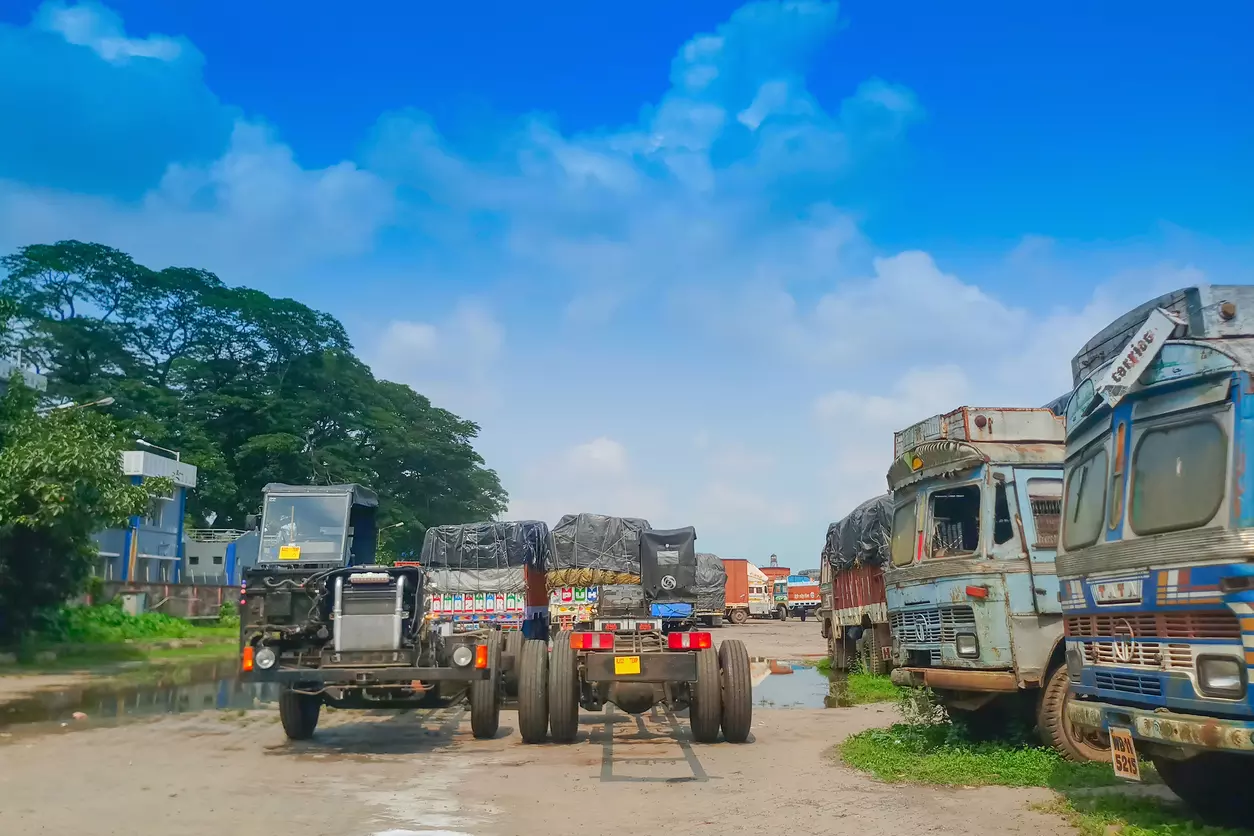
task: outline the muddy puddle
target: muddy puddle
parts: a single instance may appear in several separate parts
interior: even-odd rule
[[[155,675],[123,681],[110,681],[38,692],[16,700],[0,703],[0,734],[9,735],[14,731],[73,730],[139,718],[207,711],[248,710],[274,705],[277,700],[277,685],[244,684],[238,680],[234,660],[163,670]],[[829,678],[812,666],[790,661],[757,659],[751,663],[755,706],[763,708],[799,709],[834,707],[852,704],[845,694],[844,677]]]
[[[204,711],[257,708],[277,700],[277,686],[244,684],[238,681],[234,659],[227,662],[211,663],[162,670],[159,674],[37,692],[16,700],[0,703],[0,733],[50,728],[72,728],[111,723],[133,718]]]

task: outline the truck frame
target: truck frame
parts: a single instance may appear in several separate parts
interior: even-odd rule
[[[716,741],[720,732],[728,742],[743,743],[749,739],[752,719],[752,691],[749,657],[740,640],[726,640],[715,650],[710,632],[695,631],[695,600],[678,600],[695,582],[695,533],[691,528],[666,531],[647,530],[642,536],[641,559],[645,606],[613,610],[602,596],[594,625],[558,632],[549,651],[545,642],[528,640],[523,643],[519,695],[519,731],[525,743],[573,742],[577,736],[579,708],[597,712],[610,702],[628,713],[640,714],[661,703],[673,711],[689,710],[693,739],[702,744]]]
[[[454,634],[451,629],[436,629],[425,616],[424,568],[416,566],[375,566],[377,496],[360,485],[302,486],[271,484],[264,488],[259,561],[246,573],[241,594],[240,660],[242,681],[280,683],[279,709],[282,726],[289,739],[303,740],[313,736],[323,704],[338,708],[401,708],[469,699],[473,736],[488,739],[498,732],[503,672],[512,665],[503,658],[499,630],[487,628]]]
[[[1071,362],[1075,389],[1068,406],[1068,440],[1062,536],[1058,562],[1066,635],[1066,661],[1073,696],[1067,707],[1067,720],[1083,733],[1108,742],[1116,776],[1140,779],[1139,756],[1149,757],[1165,783],[1205,820],[1244,830],[1254,821],[1246,796],[1254,770],[1254,552],[1254,298],[1254,286],[1188,287],[1149,301],[1116,320],[1087,343]]]

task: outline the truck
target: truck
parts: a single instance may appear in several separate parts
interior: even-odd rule
[[[889,565],[885,570],[886,599],[892,637],[893,681],[900,685],[929,687],[950,715],[978,735],[1000,733],[1010,724],[1035,725],[1044,743],[1072,761],[1109,759],[1109,750],[1076,733],[1065,719],[1069,692],[1055,559],[1059,527],[1066,420],[1049,408],[962,408],[932,417],[894,435],[894,458],[887,476],[893,499]]]
[[[322,486],[270,484],[264,488],[260,519],[250,515],[249,528],[261,528],[258,561],[243,578],[240,606],[240,669],[243,682],[278,683],[281,727],[290,740],[306,740],[314,734],[323,704],[338,708],[399,708],[469,699],[473,736],[487,739],[498,732],[503,666],[499,636],[492,629],[460,633],[435,629],[425,615],[428,575],[424,566],[375,566],[378,498],[372,490],[356,484]],[[446,682],[459,687],[448,691],[435,687]]]
[[[1074,389],[1067,408],[1068,429],[1061,545],[1057,559],[1066,637],[1066,665],[1073,698],[1067,705],[1067,719],[1080,733],[1108,747],[1114,773],[1134,781],[1140,777],[1140,756],[1150,759],[1164,782],[1205,820],[1243,830],[1254,822],[1245,794],[1254,778],[1254,694],[1250,687],[1254,650],[1254,390],[1254,286],[1192,286],[1150,300],[1117,319],[1086,343],[1072,361]]]
[[[668,530],[647,530],[639,533],[639,584],[615,584],[602,588],[595,623],[555,635],[551,651],[543,641],[524,641],[518,714],[520,734],[525,743],[573,742],[578,732],[578,710],[601,711],[608,703],[637,716],[660,704],[675,712],[689,710],[692,738],[699,743],[714,743],[720,734],[730,743],[747,742],[753,717],[750,661],[742,641],[728,639],[715,649],[711,633],[696,630],[697,568],[694,528]]]
[[[773,601],[768,588],[769,580],[756,566],[745,559],[735,558],[722,558],[726,575],[725,600],[727,620],[738,625],[747,622],[750,617],[759,618],[770,618],[775,612]]]
[[[889,562],[889,534],[892,516],[892,495],[886,493],[863,502],[842,519],[829,525],[821,554],[820,583],[822,602],[818,613],[833,669],[848,670],[856,663],[869,673],[883,675],[891,668],[891,635],[884,582],[884,566]]]
[[[818,583],[802,576],[790,576],[785,582],[784,600],[782,604],[777,604],[777,617],[781,620],[785,620],[789,617],[798,618],[802,621],[806,621],[809,615],[817,612],[821,605],[821,591]]]
[[[715,554],[698,552],[696,556],[697,560],[697,618],[701,625],[711,627],[721,627],[727,610],[726,603],[726,591],[727,573],[722,559]]]

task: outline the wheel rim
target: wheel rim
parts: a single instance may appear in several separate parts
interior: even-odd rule
[[[1061,730],[1069,742],[1080,751],[1091,750],[1099,756],[1088,755],[1091,760],[1100,760],[1110,751],[1110,739],[1108,734],[1099,730],[1089,730],[1076,726],[1068,719],[1067,708],[1072,698],[1069,692],[1062,702]]]

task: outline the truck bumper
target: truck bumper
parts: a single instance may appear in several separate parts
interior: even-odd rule
[[[249,683],[317,684],[324,685],[370,686],[409,683],[415,681],[462,681],[469,682],[489,679],[490,669],[442,667],[388,667],[384,668],[342,668],[302,669],[282,668],[241,673],[241,681]],[[501,670],[512,668],[512,657],[501,657]]]
[[[929,687],[934,689],[976,692],[1015,692],[1019,690],[1018,680],[1012,671],[963,670],[939,668],[910,668],[895,668],[889,677],[894,684],[907,687]]]
[[[1174,747],[1254,754],[1254,722],[1216,718],[1129,707],[1092,701],[1070,700],[1067,706],[1067,719],[1073,724],[1084,728],[1108,731],[1111,726],[1129,729],[1133,737],[1140,741]]]
[[[595,682],[642,682],[655,683],[696,681],[697,675],[696,653],[684,651],[655,651],[638,654],[639,673],[616,673],[615,658],[633,657],[631,654],[624,654],[589,652],[583,655],[586,681]]]

